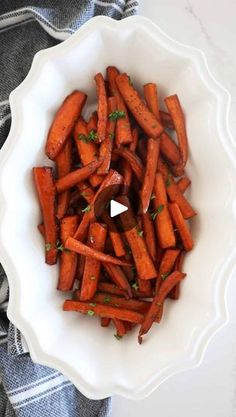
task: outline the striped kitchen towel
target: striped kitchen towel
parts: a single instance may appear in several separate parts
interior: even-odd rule
[[[105,15],[118,19],[137,13],[138,5],[138,0],[34,0],[14,0],[1,2],[0,13],[0,64],[1,72],[0,95],[0,148],[7,137],[10,128],[11,118],[8,98],[11,91],[18,86],[28,73],[34,54],[38,51],[55,45],[64,40],[73,33],[86,21],[90,18],[97,15]],[[111,408],[110,398],[99,401],[93,401],[86,398],[60,373],[50,368],[35,364],[31,361],[26,342],[20,332],[8,321],[6,313],[9,293],[7,278],[0,263],[0,417],[96,417],[110,416]]]

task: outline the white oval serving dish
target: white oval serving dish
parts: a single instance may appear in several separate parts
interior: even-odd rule
[[[30,72],[23,82],[10,96],[12,119],[11,132],[0,154],[1,180],[1,260],[8,276],[10,285],[9,319],[21,330],[27,342],[33,360],[57,369],[65,375],[88,397],[98,399],[117,394],[133,399],[140,399],[148,395],[163,381],[174,374],[199,364],[210,339],[227,320],[225,300],[225,291],[235,260],[236,235],[235,230],[236,222],[233,208],[235,193],[235,152],[228,128],[229,94],[214,79],[210,73],[205,58],[199,50],[187,47],[171,39],[149,20],[141,17],[131,17],[119,22],[103,17],[96,17],[91,20],[61,45],[36,53]],[[142,346],[138,345],[136,331],[118,342],[113,336],[114,330],[101,328],[96,319],[62,312],[62,304],[66,296],[56,291],[57,267],[50,267],[44,264],[44,250],[41,237],[37,231],[37,225],[40,221],[40,212],[33,185],[31,171],[32,167],[51,163],[43,155],[46,135],[55,111],[66,95],[76,88],[89,93],[89,106],[95,102],[93,77],[96,72],[103,71],[109,65],[114,65],[130,74],[134,84],[139,86],[152,81],[158,84],[161,97],[174,93],[178,94],[185,109],[190,147],[190,158],[187,168],[187,173],[193,182],[189,197],[199,215],[190,223],[196,247],[186,258],[185,269],[188,275],[182,286],[181,299],[177,302],[167,300],[164,321],[158,326],[154,326]]]

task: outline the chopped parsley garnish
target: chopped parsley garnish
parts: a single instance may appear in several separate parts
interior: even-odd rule
[[[95,307],[96,305],[96,303],[89,303],[90,306]]]
[[[138,283],[136,282],[132,284],[132,288],[136,291],[138,291],[139,287]]]
[[[114,139],[115,135],[114,133],[109,133],[109,137],[112,141]]]
[[[91,130],[88,135],[88,139],[91,143],[91,141],[96,141],[97,137],[97,134],[95,130]]]
[[[83,209],[80,211],[83,213],[89,212],[90,210],[90,205],[87,206]]]
[[[167,274],[161,274],[161,279],[164,280],[171,274],[169,273],[165,273]]]
[[[110,120],[115,121],[121,118],[125,118],[125,113],[124,111],[116,110],[115,111],[110,113],[108,117],[109,119]]]
[[[109,296],[105,296],[104,301],[105,304],[107,304],[111,301],[111,297]]]
[[[138,236],[143,237],[143,232],[144,234],[143,230],[140,229],[138,225],[136,227]]]
[[[114,334],[114,337],[118,340],[122,339],[122,336],[118,335],[119,334]]]
[[[167,187],[171,185],[171,174],[168,174],[168,177],[166,181],[166,185]]]
[[[88,140],[86,135],[82,134],[78,134],[78,139],[85,143],[88,143]]]
[[[92,316],[96,313],[92,310],[88,310],[87,313],[89,316]]]
[[[65,252],[70,252],[70,250],[64,247],[64,246],[58,239],[56,243],[56,248],[58,251]]]
[[[158,214],[161,213],[164,207],[164,205],[162,204],[158,206],[151,214],[151,218],[154,220],[155,220]]]
[[[45,245],[45,249],[47,252],[51,250],[52,248],[52,244],[50,243],[46,243]]]
[[[83,134],[78,134],[78,139],[85,143],[87,143],[94,142],[97,138],[97,133],[93,130],[91,130],[88,135],[89,136],[87,136]]]

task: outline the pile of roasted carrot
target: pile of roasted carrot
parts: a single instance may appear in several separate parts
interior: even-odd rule
[[[185,167],[188,157],[188,144],[183,111],[177,94],[164,98],[165,110],[161,110],[156,83],[149,83],[143,86],[144,100],[136,91],[129,76],[114,67],[107,67],[106,80],[101,73],[96,74],[97,109],[86,122],[81,114],[87,99],[86,93],[74,91],[66,98],[57,112],[48,133],[45,151],[47,156],[55,162],[55,170],[50,167],[33,167],[33,174],[42,214],[42,222],[38,227],[44,238],[46,263],[53,265],[59,260],[58,291],[72,291],[72,298],[64,301],[64,311],[76,311],[91,316],[99,316],[103,327],[113,324],[116,330],[115,336],[119,339],[137,324],[141,325],[138,338],[140,343],[154,322],[159,323],[163,315],[165,298],[179,299],[181,282],[186,274],[182,272],[183,255],[194,247],[188,222],[196,213],[184,195],[191,182],[185,174]],[[106,208],[111,198],[128,207],[127,211],[114,218],[110,218],[108,208],[102,211],[101,220],[97,220],[94,205],[100,195]],[[131,186],[139,197],[134,201],[131,195]]]

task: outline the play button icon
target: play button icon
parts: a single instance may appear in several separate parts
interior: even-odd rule
[[[128,198],[129,204],[119,200],[122,195],[123,189],[119,186],[115,185],[111,185],[103,189],[98,195],[94,203],[94,213],[96,221],[97,222],[105,226],[108,231],[115,233],[120,233],[125,230],[122,225],[120,216],[125,212],[127,212],[131,209],[132,213],[134,214],[133,221],[129,221],[126,226],[126,230],[131,230],[137,222],[136,216],[137,216],[139,208],[138,204],[139,200],[139,195],[134,189],[130,187],[126,187],[126,194]]]
[[[128,207],[112,199],[110,202],[110,217],[112,217],[112,218],[128,210]]]

